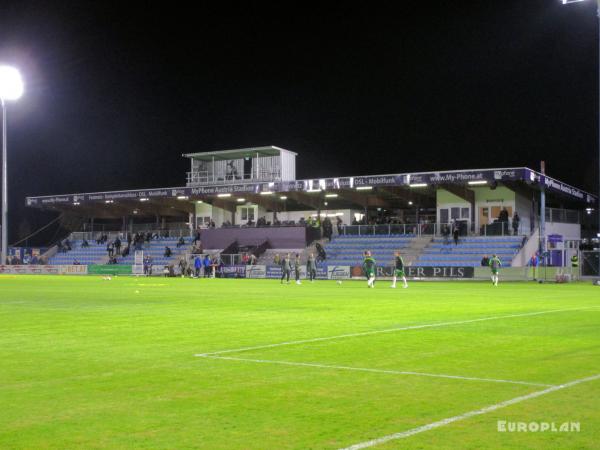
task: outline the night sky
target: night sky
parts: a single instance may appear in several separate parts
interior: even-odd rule
[[[219,11],[162,2],[139,4],[99,2],[54,5],[3,1],[0,17],[0,61],[19,67],[27,83],[25,95],[18,103],[9,104],[9,177],[11,240],[26,212],[24,196],[184,185],[188,165],[181,153],[267,145],[275,145],[297,152],[297,178],[526,165],[537,169],[544,158],[550,175],[594,193],[598,191],[598,79],[598,29],[594,0],[562,7],[559,0],[478,1],[474,2],[394,2],[399,11],[370,8],[360,9],[287,6],[262,9],[250,5]],[[44,224],[28,212],[33,227]]]

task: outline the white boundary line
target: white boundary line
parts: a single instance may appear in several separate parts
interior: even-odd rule
[[[293,366],[298,366],[319,368],[340,370],[357,371],[376,373],[402,375],[409,375],[439,378],[444,378],[473,381],[503,383],[548,387],[556,385],[541,383],[485,378],[460,376],[456,375],[438,374],[427,373],[407,371],[402,371],[354,367],[348,366],[333,365],[314,363],[294,362],[271,360],[239,358],[235,357],[215,356],[208,355],[203,358],[257,363],[274,364]]]
[[[547,314],[569,311],[581,311],[600,307],[600,306],[593,306],[589,307],[549,310],[527,313],[485,317],[476,319],[417,325],[387,329],[370,331],[332,336],[292,341],[233,349],[229,349],[211,352],[196,354],[193,356],[202,357],[231,353],[235,353],[254,350],[316,342],[339,339],[402,331],[429,328],[448,326],[472,323],[509,318],[533,316]]]
[[[476,410],[470,411],[463,414],[444,419],[405,431],[385,436],[353,445],[341,450],[358,450],[371,447],[391,441],[405,438],[427,431],[437,428],[478,415],[482,415],[511,405],[542,396],[559,390],[564,389],[583,383],[600,379],[600,373],[592,376],[572,381],[561,385],[549,387],[549,388],[505,401]]]

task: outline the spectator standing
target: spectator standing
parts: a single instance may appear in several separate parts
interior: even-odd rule
[[[537,281],[536,274],[538,265],[539,267],[540,260],[539,255],[536,251],[532,256],[529,261],[529,266],[531,266],[532,270],[532,275],[533,281]]]
[[[210,276],[211,265],[211,261],[209,256],[210,255],[206,254],[204,260],[203,259],[204,277],[206,278]]]
[[[338,215],[337,219],[336,228],[337,226],[337,231],[338,235],[342,235],[343,231],[343,220]]]
[[[274,265],[279,266],[281,265],[281,258],[279,254],[277,254],[274,256],[273,263]]]
[[[520,221],[520,218],[516,210],[513,216],[512,221],[513,235],[515,235],[515,237],[518,233]]]
[[[152,274],[152,259],[148,254],[144,259],[143,264],[144,275],[149,276]]]
[[[459,241],[459,230],[457,225],[455,223],[453,231],[453,237],[455,245],[458,245]]]
[[[200,277],[200,273],[202,266],[202,261],[200,257],[198,256],[196,256],[194,260],[195,277],[198,278]]]
[[[172,255],[172,253],[171,249],[167,246],[165,246],[164,257],[167,258],[171,257]]]
[[[120,255],[121,251],[121,241],[118,236],[114,242],[114,248],[117,255]]]
[[[106,248],[109,258],[111,258],[114,254],[114,246],[112,242],[109,242],[107,245],[107,250]]]
[[[487,255],[484,255],[481,261],[481,266],[484,267],[489,267],[489,259]]]

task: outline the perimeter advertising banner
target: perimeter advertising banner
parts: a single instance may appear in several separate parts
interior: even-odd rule
[[[64,274],[65,275],[86,275],[88,272],[88,266],[84,265],[0,265],[0,274],[17,274],[58,275]]]
[[[266,274],[267,266],[265,265],[250,265],[246,266],[246,277],[249,278],[266,278]]]
[[[405,266],[405,273],[406,277],[415,279],[420,278],[437,278],[460,279],[470,279],[474,278],[474,267],[458,266],[437,266],[427,267]],[[390,266],[377,267],[377,277],[384,278],[392,278],[396,268]],[[361,266],[353,266],[351,273],[352,277],[364,277],[364,273]]]
[[[319,265],[317,268],[316,275],[317,279],[331,279],[350,278],[350,266],[333,266],[329,267],[325,265]],[[280,279],[282,275],[282,271],[281,266],[275,265],[269,265],[271,266],[266,266],[265,277],[272,279]],[[300,278],[303,279],[307,278],[306,266],[302,265],[300,269]],[[290,274],[290,279],[295,279],[295,273],[293,269]]]
[[[113,264],[111,265],[90,265],[88,268],[88,274],[107,275],[132,275],[132,265],[117,265]]]
[[[246,265],[234,265],[232,266],[226,266],[222,267],[222,278],[246,278]]]

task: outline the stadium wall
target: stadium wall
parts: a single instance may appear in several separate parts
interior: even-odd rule
[[[270,242],[272,248],[300,249],[306,247],[306,227],[302,226],[290,226],[286,227],[230,228],[212,228],[201,231],[201,238],[204,249],[222,249],[227,247],[236,240],[239,245],[258,245],[267,240]]]

